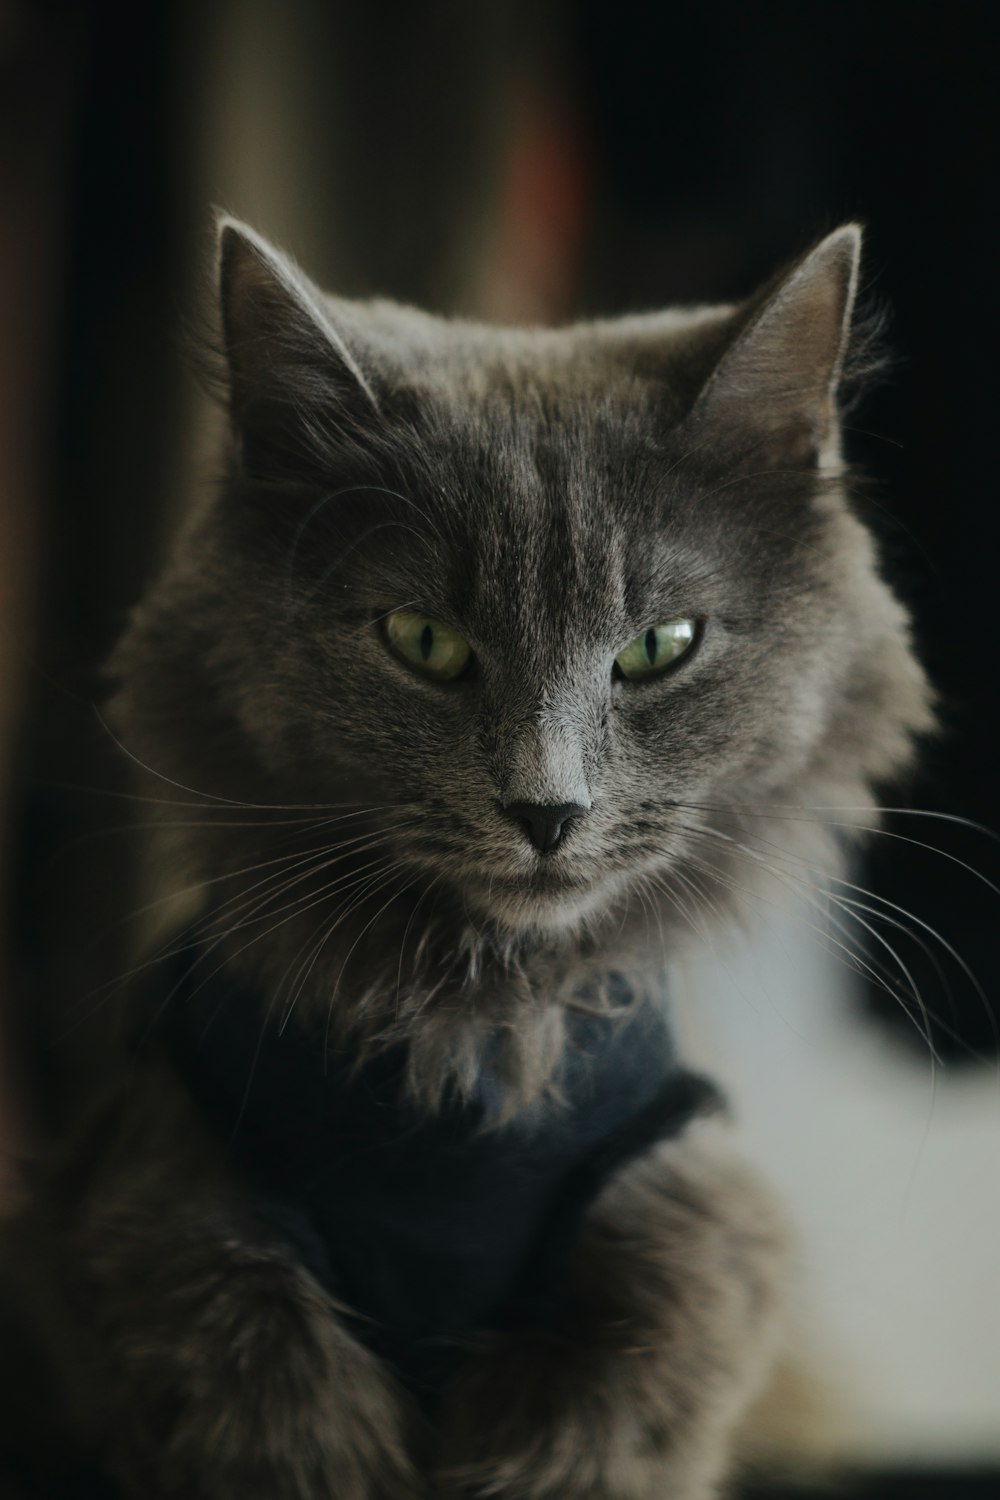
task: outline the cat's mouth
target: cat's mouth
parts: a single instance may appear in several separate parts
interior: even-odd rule
[[[486,882],[493,890],[516,894],[542,893],[555,895],[586,891],[592,887],[593,882],[579,875],[573,875],[541,865],[538,869],[515,875],[496,875]]]

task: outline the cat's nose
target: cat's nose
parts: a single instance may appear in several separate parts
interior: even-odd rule
[[[589,809],[581,803],[545,804],[516,802],[505,805],[504,810],[508,816],[522,824],[532,844],[542,854],[548,853],[560,843],[569,822],[585,815]]]

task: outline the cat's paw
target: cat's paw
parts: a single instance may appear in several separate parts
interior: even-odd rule
[[[459,1500],[596,1500],[609,1500],[640,1493],[636,1488],[608,1488],[607,1470],[622,1470],[622,1460],[614,1452],[633,1445],[604,1398],[612,1393],[602,1382],[594,1350],[580,1347],[556,1333],[528,1331],[521,1335],[485,1340],[461,1372],[445,1402],[441,1436],[441,1460],[437,1474],[440,1495]]]
[[[352,1337],[313,1278],[281,1257],[241,1247],[206,1271],[200,1285],[190,1278],[177,1294],[179,1306],[161,1308],[163,1318],[134,1319],[118,1342],[121,1427],[108,1438],[107,1468],[128,1496],[150,1500],[183,1495],[188,1500],[415,1500],[424,1492],[407,1450],[407,1423],[403,1405],[379,1361]]]
[[[713,1500],[725,1455],[723,1436],[709,1411],[711,1392],[689,1389],[690,1410],[673,1409],[664,1395],[662,1348],[631,1341],[624,1325],[608,1342],[585,1342],[555,1334],[530,1332],[484,1343],[454,1385],[445,1406],[436,1494],[451,1500]]]
[[[706,1500],[728,1466],[734,1426],[766,1374],[774,1346],[784,1254],[784,1230],[767,1194],[749,1172],[699,1134],[655,1147],[613,1179],[593,1207],[571,1265],[572,1308],[558,1332],[525,1331],[482,1342],[462,1370],[445,1401],[441,1474],[450,1494],[473,1500]]]

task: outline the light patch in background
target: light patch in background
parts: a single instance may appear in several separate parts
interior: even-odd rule
[[[860,1017],[852,1003],[852,975],[791,915],[774,914],[757,940],[684,965],[674,1004],[689,1061],[720,1079],[733,1104],[743,1147],[783,1196],[799,1239],[799,1282],[792,1295],[808,1341],[807,1360],[840,1402],[834,1418],[849,1459],[865,1463],[976,1464],[1000,1459],[1000,1080],[995,1066],[943,1067],[906,1053]]]

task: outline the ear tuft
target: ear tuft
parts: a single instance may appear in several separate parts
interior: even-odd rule
[[[728,431],[741,440],[748,456],[762,467],[780,464],[835,465],[839,458],[838,394],[848,352],[858,281],[862,234],[860,226],[850,222],[831,233],[750,304],[749,315],[702,390],[691,415],[693,423],[704,432],[718,428],[721,439]]]

